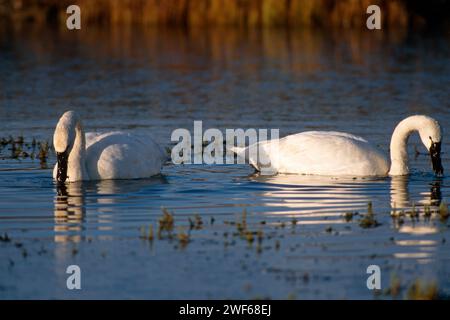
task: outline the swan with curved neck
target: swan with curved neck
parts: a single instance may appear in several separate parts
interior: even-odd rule
[[[329,131],[311,131],[290,135],[283,138],[259,142],[256,147],[252,146],[245,148],[233,148],[232,150],[240,156],[246,158],[256,169],[264,174],[288,173],[295,174],[307,174],[337,176],[341,175],[362,176],[370,176],[405,175],[409,174],[407,147],[408,138],[414,132],[418,132],[424,145],[430,153],[433,170],[438,175],[444,174],[440,156],[442,136],[441,128],[438,122],[430,117],[422,115],[414,115],[405,119],[398,124],[393,133],[390,146],[391,161],[377,148],[372,145],[363,138],[346,133]],[[258,149],[258,153],[251,151]],[[265,159],[263,164],[260,159]]]
[[[84,133],[81,120],[74,111],[66,111],[59,120],[54,133],[53,142],[57,158],[57,162],[54,168],[53,177],[59,182],[69,182],[87,180],[118,179],[131,179],[149,177],[160,173],[162,165],[166,158],[163,150],[148,136],[139,136],[119,131],[104,133]]]
[[[438,122],[434,119],[430,117],[421,115],[415,115],[405,119],[398,124],[395,129],[392,136],[390,146],[391,166],[389,172],[390,175],[405,175],[409,173],[408,162],[407,144],[410,135],[414,132],[418,132],[422,142],[429,152],[431,157],[433,170],[434,170],[436,174],[443,174],[443,169],[440,156],[442,135],[441,128]]]

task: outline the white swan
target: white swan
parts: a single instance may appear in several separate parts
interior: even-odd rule
[[[324,175],[337,176],[341,175],[362,176],[372,176],[405,175],[409,173],[408,165],[407,142],[411,133],[417,131],[423,143],[431,155],[433,169],[436,174],[443,174],[443,170],[440,156],[442,135],[439,123],[430,117],[416,114],[405,119],[398,124],[393,133],[390,146],[391,156],[391,161],[379,150],[360,137],[345,133],[321,131],[311,131],[290,135],[280,139],[270,140],[257,143],[246,148],[235,147],[230,150],[247,159],[258,171],[267,174],[286,173]]]
[[[148,177],[159,174],[166,157],[162,148],[148,136],[138,136],[123,132],[93,133],[84,133],[81,121],[75,111],[66,111],[59,120],[54,133],[53,142],[57,157],[57,162],[53,171],[53,178],[59,182],[69,182],[87,180],[118,179],[131,179]]]

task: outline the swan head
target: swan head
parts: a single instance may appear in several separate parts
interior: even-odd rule
[[[57,174],[56,178],[59,183],[64,183],[67,178],[68,164],[68,160],[70,152],[73,146],[75,140],[76,134],[75,128],[79,122],[78,117],[74,111],[67,111],[62,115],[57,124],[54,134],[53,139],[53,143],[57,157]]]
[[[419,130],[419,134],[422,142],[428,150],[430,155],[432,164],[433,170],[437,175],[442,175],[444,170],[442,165],[441,158],[441,151],[442,131],[439,123],[435,120],[429,117],[424,117],[423,121],[423,125]]]

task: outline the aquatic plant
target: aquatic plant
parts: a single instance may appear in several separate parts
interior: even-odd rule
[[[10,242],[11,240],[7,233],[3,233],[5,234],[2,236],[0,234],[0,242]]]
[[[367,214],[361,216],[363,217],[359,220],[359,226],[363,228],[374,228],[380,225],[380,224],[375,218],[375,216],[373,210],[372,204],[370,201],[368,204]]]
[[[264,235],[263,231],[260,229],[259,231],[258,229],[257,236],[257,240],[259,245],[261,245],[262,241],[263,241]]]
[[[249,231],[246,231],[245,233],[245,237],[249,245],[251,245],[253,243],[254,239],[253,232]]]
[[[296,221],[298,220],[294,217],[291,221],[293,227],[295,227],[296,226],[298,221]]]
[[[178,230],[177,237],[179,241],[181,248],[185,248],[189,242],[190,241],[190,237],[188,233],[184,232],[184,228],[183,227],[179,227]]]
[[[425,205],[424,208],[424,214],[423,214],[425,219],[430,219],[432,214],[431,210],[429,205]]]
[[[43,141],[45,142],[38,143],[39,147],[39,151],[38,158],[39,158],[41,162],[46,162],[46,161],[48,157],[49,149],[49,145],[47,141]]]
[[[416,280],[409,288],[407,292],[407,299],[412,300],[435,300],[439,298],[439,292],[437,284],[434,282],[426,284],[426,283],[420,280]]]
[[[174,226],[174,220],[173,216],[166,208],[162,208],[163,216],[159,219],[158,224],[158,239],[162,238],[162,232],[166,232],[170,238],[172,237],[172,233]]]
[[[358,215],[360,213],[356,212],[346,212],[343,216],[345,221],[348,222],[352,221],[354,216]]]
[[[275,250],[279,250],[281,245],[279,240],[276,240],[275,243]]]
[[[411,208],[411,211],[409,213],[410,218],[413,220],[418,220],[419,218],[419,213],[416,209],[415,204],[414,202]]]
[[[389,295],[393,298],[395,299],[398,298],[401,292],[401,279],[396,275],[398,274],[393,274],[391,277],[390,283],[389,287],[384,290],[384,295]]]
[[[446,221],[449,217],[450,216],[448,206],[445,202],[441,202],[438,212],[439,212],[439,216],[441,221]]]
[[[197,230],[202,228],[203,223],[202,219],[200,215],[196,214],[194,217],[194,219],[188,218],[189,223],[190,225],[190,229],[197,229]]]

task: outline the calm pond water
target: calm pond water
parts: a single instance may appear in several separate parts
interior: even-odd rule
[[[183,299],[210,298],[385,299],[406,297],[408,289],[417,279],[428,285],[436,284],[441,295],[450,295],[450,240],[449,221],[441,220],[435,211],[441,203],[450,203],[450,182],[449,177],[437,178],[432,174],[430,161],[418,137],[410,138],[410,176],[401,178],[359,179],[285,175],[260,177],[247,165],[166,165],[161,176],[142,180],[75,183],[59,189],[51,180],[51,171],[55,158],[51,151],[46,164],[36,159],[11,157],[10,144],[0,149],[0,298],[96,298]],[[148,30],[114,29],[52,32],[41,30],[26,30],[2,35],[0,42],[0,138],[24,136],[25,142],[50,140],[59,115],[69,108],[80,112],[86,131],[122,130],[151,133],[160,144],[170,149],[170,133],[177,128],[193,129],[193,120],[203,120],[203,128],[280,128],[280,136],[311,129],[344,131],[363,136],[387,153],[393,128],[404,117],[417,113],[428,114],[438,119],[445,130],[450,127],[450,47],[448,38],[401,34],[372,33],[335,35],[310,32],[211,30]],[[378,295],[366,288],[366,267],[379,264],[382,272],[382,293]],[[175,225],[171,238],[164,232],[158,240],[157,226],[164,207],[174,214]],[[74,263],[82,269],[82,290],[68,290],[66,268]],[[370,202],[380,225],[375,228],[362,228],[359,223]],[[450,138],[445,131],[443,145],[443,167],[450,172]],[[403,219],[392,219],[390,213],[394,208],[408,212]],[[393,296],[385,291],[396,283],[400,284],[399,295]],[[151,224],[154,229],[154,240],[142,239]],[[348,221],[343,217],[346,212],[360,212]],[[430,219],[423,218],[427,205],[433,212]],[[419,219],[410,219],[410,210],[419,212]]]

